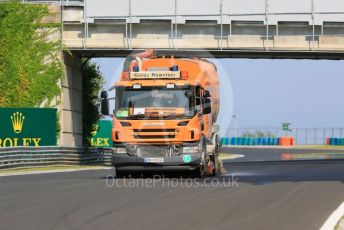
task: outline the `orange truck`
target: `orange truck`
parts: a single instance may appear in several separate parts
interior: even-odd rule
[[[157,57],[152,49],[144,52],[130,56],[125,60],[122,75],[113,87],[116,91],[112,134],[113,146],[112,163],[115,168],[117,176],[127,175],[133,173],[148,171],[176,171],[180,170],[191,173],[195,176],[200,177],[207,175],[215,175],[219,169],[218,155],[219,145],[218,127],[215,123],[218,115],[220,102],[219,91],[219,83],[216,66],[208,60],[196,58],[178,58],[161,56]],[[101,94],[101,106],[102,114],[109,115],[109,99],[105,90]]]

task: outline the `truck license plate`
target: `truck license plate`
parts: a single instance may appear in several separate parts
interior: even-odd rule
[[[164,162],[164,158],[144,158],[144,162],[147,163],[160,163]]]

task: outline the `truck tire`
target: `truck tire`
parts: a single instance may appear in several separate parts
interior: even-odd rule
[[[210,160],[212,163],[214,167],[211,174],[209,175],[213,176],[216,176],[218,171],[219,171],[219,164],[218,155],[220,147],[219,146],[219,139],[217,135],[216,133],[213,141],[214,143],[214,149],[212,155],[209,156]]]
[[[218,171],[218,155],[215,151],[213,154],[213,155],[210,156],[210,160],[211,160],[214,166],[214,167],[211,174],[209,175],[214,176],[216,176]]]
[[[206,143],[207,142],[203,141],[202,148],[202,154],[201,161],[201,165],[195,169],[192,173],[192,177],[197,178],[203,178],[205,174],[207,165],[206,164],[206,153],[207,155],[206,147]]]
[[[122,178],[123,176],[124,175],[120,172],[116,170],[116,172],[115,177],[118,178]]]
[[[129,173],[116,170],[116,178],[129,178]]]

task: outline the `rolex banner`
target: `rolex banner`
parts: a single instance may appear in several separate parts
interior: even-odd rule
[[[113,124],[112,120],[108,120],[102,119],[100,120],[98,120],[96,125],[94,127],[92,132],[91,133],[92,137],[91,138],[91,146],[96,147],[112,147],[113,143],[111,139],[111,135]]]
[[[38,147],[39,146],[51,146],[56,145],[57,140],[56,125],[56,114],[57,110],[49,108],[0,108],[0,147],[32,146]]]

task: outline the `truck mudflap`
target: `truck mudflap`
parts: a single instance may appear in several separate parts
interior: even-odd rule
[[[159,170],[174,170],[172,171],[179,170],[193,170],[200,167],[201,161],[201,153],[197,154],[193,153],[194,154],[182,154],[178,156],[166,157],[143,157],[131,156],[125,153],[120,154],[112,154],[112,163],[116,170],[121,171],[136,171]]]

